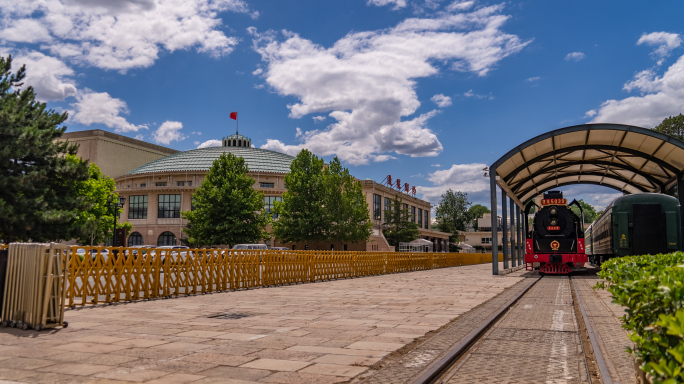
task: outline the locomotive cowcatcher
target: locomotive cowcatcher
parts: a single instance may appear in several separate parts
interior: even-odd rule
[[[527,225],[526,249],[525,254],[526,270],[532,270],[539,268],[539,274],[570,274],[575,267],[582,267],[587,261],[585,250],[583,224],[584,220],[582,208],[576,200],[568,204],[561,191],[549,191],[543,195],[540,208],[532,201],[525,207],[525,218],[529,217],[529,212],[533,206],[537,207],[532,225]],[[581,217],[577,216],[569,207],[575,204],[579,209]]]

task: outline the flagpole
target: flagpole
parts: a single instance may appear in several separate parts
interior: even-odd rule
[[[236,112],[236,136],[238,133],[238,123],[239,113]]]

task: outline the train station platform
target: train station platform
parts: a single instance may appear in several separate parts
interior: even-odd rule
[[[314,383],[357,382],[401,382],[382,375],[408,355],[415,365],[402,368],[403,373],[423,366],[435,358],[435,354],[411,355],[417,348],[431,341],[441,340],[444,347],[458,338],[458,332],[445,333],[454,319],[469,319],[473,325],[478,322],[474,309],[498,305],[500,300],[531,280],[530,274],[521,269],[502,276],[491,275],[491,264],[467,266],[303,284],[109,305],[101,305],[66,311],[67,328],[39,332],[0,327],[0,382],[61,383],[116,383],[135,382],[158,383]],[[516,366],[522,373],[526,366]],[[601,307],[593,307],[598,315]]]

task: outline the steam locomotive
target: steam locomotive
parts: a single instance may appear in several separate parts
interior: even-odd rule
[[[527,270],[539,269],[539,274],[570,274],[574,268],[583,266],[587,261],[587,256],[585,252],[584,233],[582,224],[584,220],[582,208],[575,199],[568,205],[561,191],[549,191],[543,195],[540,208],[532,201],[525,207],[525,218],[529,217],[530,210],[536,206],[535,214],[532,225],[526,224],[527,232],[525,249],[525,261]],[[581,218],[569,208],[575,204],[579,209]]]

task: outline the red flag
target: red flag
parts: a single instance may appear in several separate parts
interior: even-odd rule
[[[236,120],[237,120],[237,112],[231,112],[230,114],[230,118]]]

